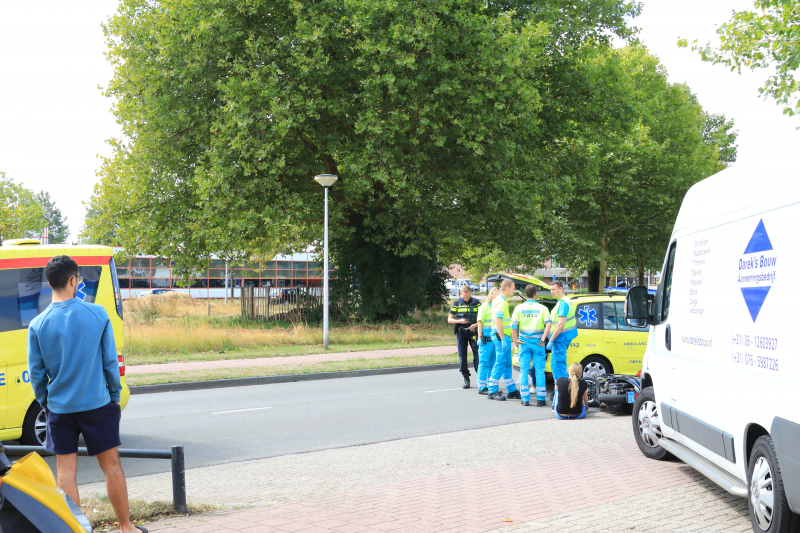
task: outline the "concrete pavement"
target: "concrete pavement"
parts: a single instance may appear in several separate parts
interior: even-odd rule
[[[274,357],[243,359],[233,359],[179,363],[172,363],[145,365],[132,365],[126,367],[126,375],[134,375],[161,373],[171,373],[184,371],[263,367],[310,364],[334,361],[343,361],[353,359],[378,359],[390,357],[406,357],[456,354],[455,346],[431,347],[381,350],[311,354],[302,356]]]
[[[353,447],[334,449],[189,470],[186,481],[190,500],[250,508],[167,520],[148,525],[150,531],[175,532],[345,532],[505,532],[561,531],[616,532],[623,530],[664,532],[681,531],[750,531],[746,501],[729,495],[679,461],[649,461],[638,450],[632,438],[630,418],[594,412],[584,421],[540,420]],[[129,479],[131,497],[150,499],[169,499],[169,478],[165,473]]]

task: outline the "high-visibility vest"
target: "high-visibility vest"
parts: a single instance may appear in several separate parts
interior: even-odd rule
[[[505,298],[500,295],[495,297],[492,306],[492,332],[498,331],[497,329],[495,321],[499,314],[502,318],[502,326],[504,335],[510,334],[511,330],[511,316],[508,304]]]
[[[554,307],[552,315],[553,324],[556,326],[560,317],[559,311],[561,302],[565,302],[568,306],[568,312],[566,316],[566,320],[562,332],[564,333],[578,329],[577,328],[577,324],[575,316],[576,308],[575,303],[564,298]]]
[[[544,333],[547,323],[551,322],[549,310],[543,305],[531,299],[515,307],[512,317],[512,328],[518,329],[520,338],[524,339],[539,338]]]
[[[479,307],[478,312],[478,322],[481,322],[484,334],[484,335],[488,335],[493,326],[494,321],[492,313],[492,302],[486,301]]]

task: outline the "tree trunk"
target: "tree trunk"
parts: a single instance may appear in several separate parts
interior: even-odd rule
[[[600,253],[599,276],[599,280],[600,286],[597,290],[602,290],[602,288],[606,286],[607,282],[607,271],[608,267],[607,262],[607,238],[604,234],[600,241]]]
[[[599,262],[596,261],[591,263],[587,269],[588,279],[588,292],[599,292]]]
[[[638,263],[638,285],[643,286],[645,285],[645,278],[644,265],[643,261],[640,260]]]

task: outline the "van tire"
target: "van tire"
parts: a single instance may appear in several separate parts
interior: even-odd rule
[[[632,417],[632,426],[636,442],[640,450],[646,457],[656,460],[665,460],[673,456],[659,445],[653,445],[656,439],[660,438],[661,432],[660,414],[657,408],[653,387],[648,387],[640,391],[633,406]]]
[[[37,436],[37,427],[36,429],[37,417],[44,412],[37,400],[34,400],[27,412],[23,422],[22,433],[20,440],[21,445],[34,446],[44,446],[44,442],[41,442]]]
[[[776,533],[800,533],[800,516],[792,512],[787,501],[783,485],[781,472],[772,440],[767,434],[757,439],[752,449],[748,466],[748,506],[753,532]],[[762,521],[769,514],[762,511],[757,512],[756,506],[762,507],[761,491],[766,492],[770,485],[772,489],[773,508],[765,530]],[[767,480],[769,485],[762,487]]]

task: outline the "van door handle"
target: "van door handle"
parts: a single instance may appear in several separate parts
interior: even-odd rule
[[[665,330],[665,346],[667,350],[671,351],[671,328],[670,324],[667,324]]]

